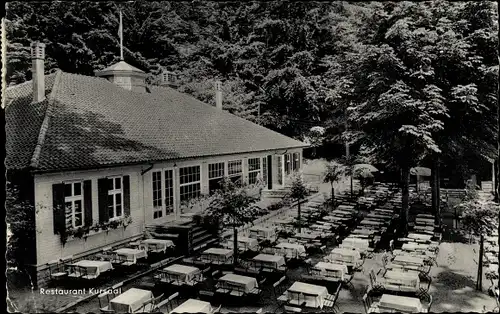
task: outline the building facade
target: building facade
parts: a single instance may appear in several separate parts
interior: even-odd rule
[[[211,106],[169,87],[167,81],[160,87],[146,86],[144,72],[121,61],[91,77],[67,73],[61,71],[48,75],[44,73],[44,45],[35,42],[32,46],[33,80],[7,89],[6,96],[7,167],[9,182],[22,183],[23,194],[35,207],[36,242],[34,246],[35,253],[29,264],[39,279],[47,277],[47,263],[68,257],[78,258],[95,253],[107,246],[112,246],[141,237],[147,225],[164,224],[179,219],[185,207],[185,202],[216,190],[222,177],[248,184],[262,183],[265,190],[283,190],[286,175],[302,167],[302,150],[307,145],[235,116],[223,110],[220,84],[216,89],[217,107]]]

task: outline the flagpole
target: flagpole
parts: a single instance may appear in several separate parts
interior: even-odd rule
[[[123,33],[122,16],[122,12],[120,8],[119,15],[120,13],[119,19],[120,17],[120,27],[119,25],[120,33],[120,60],[124,60],[123,55]]]

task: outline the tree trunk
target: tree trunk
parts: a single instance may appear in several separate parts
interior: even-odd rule
[[[494,161],[493,166],[494,170],[493,175],[493,180],[492,180],[494,184],[493,189],[494,187],[494,201],[498,203],[499,201],[498,184],[499,186],[498,177],[499,179],[498,170],[498,162],[496,161]]]
[[[333,183],[331,183],[331,193],[332,207],[333,207],[335,203],[335,199],[334,188]]]
[[[351,199],[353,196],[353,176],[351,173],[350,178],[350,187]]]
[[[410,168],[406,165],[402,170],[402,205],[400,217],[401,217],[400,230],[402,236],[406,235],[408,226],[409,201],[409,196],[410,174]]]
[[[434,216],[437,212],[438,203],[437,202],[437,186],[436,182],[437,180],[437,176],[434,162],[432,163],[431,172],[431,182],[430,180],[431,188],[431,197],[432,211],[434,214]]]
[[[301,233],[301,205],[299,200],[298,203],[298,224],[299,222],[298,232]]]
[[[432,186],[432,207],[435,218],[435,224],[440,225],[440,220],[441,222],[440,215],[441,217],[440,208],[440,176],[439,157],[434,155],[432,162],[432,170],[431,174]]]
[[[482,234],[481,233],[480,240],[479,256],[478,263],[478,270],[477,279],[476,290],[481,291],[482,291],[482,280],[483,258],[483,254],[484,246],[483,248],[484,242],[484,235]]]
[[[233,266],[235,269],[238,265],[238,255],[239,251],[238,244],[238,231],[235,223],[233,226]]]

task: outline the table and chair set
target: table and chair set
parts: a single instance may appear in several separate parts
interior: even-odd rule
[[[107,280],[116,269],[121,273],[125,273],[129,270],[135,270],[133,266],[137,266],[140,260],[147,259],[149,253],[166,253],[168,249],[176,247],[171,240],[151,239],[147,239],[142,241],[136,241],[125,244],[125,247],[105,247],[98,253],[85,259],[76,260],[71,256],[47,263],[50,279],[55,283],[59,283],[73,284],[83,282],[84,284],[89,283],[95,284],[97,282],[103,280]]]

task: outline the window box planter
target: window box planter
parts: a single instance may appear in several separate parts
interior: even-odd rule
[[[128,216],[121,219],[115,220],[105,223],[101,223],[94,225],[91,227],[82,227],[74,229],[67,230],[65,234],[61,236],[61,241],[64,245],[67,241],[71,241],[77,239],[82,239],[86,240],[88,237],[106,232],[106,235],[110,229],[118,229],[121,227],[125,228],[133,222],[130,216]]]

